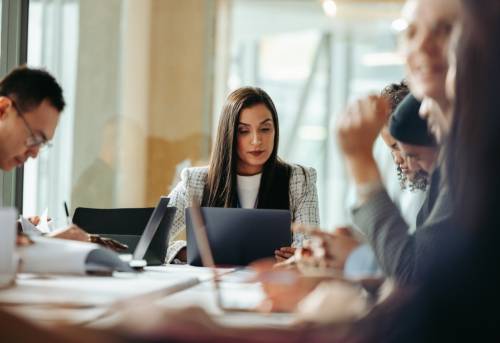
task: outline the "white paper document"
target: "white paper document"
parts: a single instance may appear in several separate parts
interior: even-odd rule
[[[53,229],[52,225],[52,221],[49,221],[48,216],[48,209],[45,209],[40,218],[38,225],[34,225],[29,219],[21,215],[19,219],[23,233],[30,236],[40,236],[44,234],[50,233]]]
[[[26,218],[24,216],[20,216],[20,220],[21,226],[23,233],[29,236],[41,236],[42,232],[32,223]]]
[[[115,271],[132,272],[131,268],[119,258],[117,254],[108,249],[103,248],[96,244],[76,241],[32,236],[34,244],[17,248],[21,259],[20,272],[29,273],[70,274],[83,275],[87,273],[98,272],[111,272]]]

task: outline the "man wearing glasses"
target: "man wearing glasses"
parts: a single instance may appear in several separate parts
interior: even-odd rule
[[[54,78],[46,71],[24,67],[19,67],[10,72],[0,83],[0,169],[8,171],[23,164],[29,157],[36,158],[41,148],[53,138],[60,114],[64,110],[65,104],[62,89]]]
[[[18,67],[10,72],[5,78],[0,81],[0,169],[7,171],[24,164],[28,158],[36,158],[40,150],[49,143],[54,136],[60,115],[65,106],[63,91],[53,76],[43,70],[24,67]],[[97,235],[90,235],[73,224],[67,228],[49,233],[50,237],[67,239],[98,243],[114,250],[124,251],[127,247],[111,239],[104,238]],[[31,218],[34,223],[39,219]]]

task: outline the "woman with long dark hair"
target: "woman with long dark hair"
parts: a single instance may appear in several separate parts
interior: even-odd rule
[[[190,168],[183,170],[180,181],[170,194],[170,204],[178,208],[171,232],[167,262],[171,262],[174,258],[185,247],[185,241],[171,241],[178,233],[185,229],[184,209],[190,206],[191,199],[201,199],[201,206],[207,207],[279,209],[290,210],[293,222],[314,225],[319,225],[318,201],[316,186],[316,173],[314,169],[286,163],[278,157],[279,129],[278,115],[274,103],[266,92],[257,87],[245,87],[233,91],[228,97],[223,107],[211,157],[209,167]],[[294,248],[284,247],[276,251],[276,257],[281,260],[291,256]],[[297,233],[294,237],[294,245],[301,245],[301,237]]]

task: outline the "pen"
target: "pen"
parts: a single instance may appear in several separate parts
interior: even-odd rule
[[[70,225],[71,223],[71,219],[69,213],[68,207],[66,201],[64,201],[64,208],[67,220],[67,225]]]

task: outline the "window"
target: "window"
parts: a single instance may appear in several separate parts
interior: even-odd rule
[[[55,228],[65,225],[64,201],[71,206],[112,207],[116,206],[115,195],[117,179],[122,176],[115,167],[120,128],[124,121],[120,113],[121,99],[120,87],[122,66],[121,61],[124,5],[122,1],[99,2],[97,11],[95,2],[72,0],[31,0],[29,11],[28,65],[45,68],[55,76],[63,88],[67,105],[61,116],[52,147],[42,151],[37,159],[32,159],[25,165],[24,190],[24,215],[40,214],[47,208],[49,216],[55,219]]]
[[[66,221],[63,203],[67,202],[71,211],[80,206],[108,208],[113,207],[138,207],[153,206],[161,195],[167,194],[175,177],[176,165],[185,160],[195,161],[206,158],[209,147],[209,128],[203,125],[208,121],[210,102],[210,74],[206,60],[210,58],[208,40],[214,35],[210,30],[214,12],[204,1],[52,0],[31,0],[29,7],[28,64],[33,67],[43,67],[53,74],[63,86],[67,106],[61,116],[52,147],[42,152],[38,158],[26,164],[24,178],[24,215],[42,214],[47,207],[49,216],[55,219],[55,227],[62,227]]]
[[[22,63],[25,63],[26,30],[27,6],[27,0],[21,0],[17,1],[9,0],[0,0],[1,33],[0,38],[0,77],[6,75],[10,69]],[[15,206],[20,207],[21,196],[15,191],[22,181],[22,170],[15,170],[10,172],[6,172],[0,171],[0,206]]]
[[[397,32],[392,28],[392,22],[399,16],[400,6],[396,4],[372,3],[363,5],[347,3],[338,6],[337,16],[332,18],[325,15],[319,2],[275,1],[254,1],[234,0],[231,14],[231,58],[227,89],[248,85],[260,86],[270,94],[276,104],[280,120],[280,155],[287,161],[313,167],[318,171],[317,185],[319,195],[321,224],[326,228],[347,223],[348,219],[346,204],[348,180],[332,132],[336,117],[345,107],[349,100],[369,92],[379,92],[387,84],[401,80],[403,76],[402,62],[396,51]]]
[[[61,116],[52,147],[42,150],[38,159],[29,159],[24,168],[24,178],[23,211],[25,215],[41,214],[47,208],[51,217],[57,221],[55,225],[62,225],[66,222],[63,207],[64,201],[70,201],[68,195],[71,188],[72,158],[74,131],[75,104],[77,55],[79,40],[79,3],[75,0],[60,0],[56,1],[32,0],[29,7],[28,40],[28,65],[34,67],[43,67],[53,74],[62,86],[67,104],[65,111]]]
[[[333,124],[349,100],[367,92],[378,92],[388,83],[399,81],[403,76],[402,63],[396,52],[396,32],[391,25],[400,13],[400,3],[339,3],[336,17],[327,17],[318,1],[237,0],[225,1],[30,0],[28,62],[30,66],[44,67],[54,74],[64,88],[67,106],[61,117],[53,147],[26,165],[24,179],[24,211],[26,215],[42,213],[45,207],[59,226],[65,222],[63,206],[65,200],[73,210],[76,206],[109,207],[152,206],[161,194],[166,194],[175,179],[177,165],[207,164],[214,129],[222,103],[229,90],[245,85],[259,85],[271,95],[279,111],[281,138],[279,153],[285,160],[317,169],[321,221],[324,228],[345,223],[348,219],[346,207],[347,177],[332,134]]]

